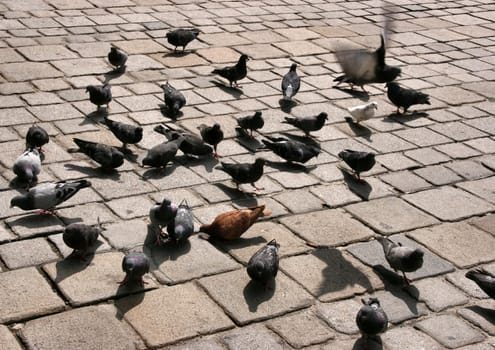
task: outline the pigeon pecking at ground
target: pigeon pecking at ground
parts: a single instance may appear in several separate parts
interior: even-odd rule
[[[177,212],[174,218],[167,226],[168,240],[178,243],[186,241],[194,232],[194,225],[192,211],[185,200],[178,206]]]
[[[102,169],[109,170],[117,168],[121,166],[124,162],[124,154],[115,147],[99,143],[84,140],[77,138],[72,138],[79,148],[75,150],[70,150],[70,152],[81,152],[85,154],[89,157],[96,162],[101,165]]]
[[[43,152],[42,147],[44,145],[48,143],[49,141],[49,136],[46,130],[40,126],[34,125],[28,129],[26,136],[26,148],[32,148],[36,147],[41,152]]]
[[[66,245],[75,251],[70,256],[77,256],[84,260],[87,254],[89,249],[95,244],[101,232],[104,230],[100,223],[99,218],[97,225],[88,225],[80,223],[74,223],[70,224],[66,227],[62,236],[63,240]]]
[[[109,104],[112,100],[112,96],[111,89],[110,85],[104,84],[103,86],[87,85],[86,90],[89,94],[89,98],[91,103],[97,105],[97,110],[99,111],[101,105],[106,105],[109,109]]]
[[[37,176],[41,171],[41,160],[40,155],[37,149],[33,148],[27,150],[14,161],[13,167],[13,171],[21,181],[27,181],[28,187],[37,180]]]
[[[390,82],[386,84],[387,90],[387,96],[392,103],[397,107],[397,114],[400,114],[400,108],[403,107],[403,113],[405,114],[410,106],[418,104],[425,104],[430,105],[429,99],[429,95],[423,93],[415,90],[411,89],[402,88],[398,83],[394,82]]]
[[[156,230],[157,234],[156,244],[160,244],[162,240],[161,239],[163,232],[163,228],[172,222],[176,215],[177,214],[178,206],[169,199],[168,198],[164,198],[161,203],[156,203],[150,210],[149,215],[153,229]]]
[[[270,282],[276,277],[278,271],[279,265],[279,256],[278,251],[280,246],[274,239],[266,245],[260,249],[252,256],[248,262],[247,268],[247,272],[251,279],[259,282],[263,284],[266,288]]]
[[[130,252],[123,257],[122,264],[122,269],[126,274],[125,279],[118,283],[121,285],[126,285],[130,283],[139,283],[142,288],[146,282],[142,278],[150,269],[150,260],[145,253],[137,252]]]
[[[178,29],[168,32],[166,36],[168,43],[175,46],[173,51],[176,52],[178,46],[182,46],[182,51],[184,52],[186,45],[192,41],[197,38],[200,33],[199,29],[192,28],[190,29]]]
[[[306,136],[310,136],[310,132],[314,131],[318,131],[322,129],[328,117],[327,113],[323,112],[316,116],[304,117],[285,117],[285,120],[283,122],[294,126],[304,132]]]
[[[180,110],[186,103],[186,99],[184,95],[180,91],[175,88],[168,82],[165,84],[160,85],[164,93],[164,101],[166,106],[168,110],[173,116],[177,116]]]
[[[259,217],[271,215],[271,210],[265,209],[265,205],[261,205],[252,207],[229,211],[218,215],[211,224],[204,224],[200,226],[199,232],[203,232],[213,237],[228,240],[233,240],[237,239],[252,226]]]
[[[135,144],[141,141],[143,136],[143,128],[140,126],[131,125],[105,118],[104,120],[105,124],[114,135],[123,143],[123,147],[126,148],[128,144]]]
[[[359,181],[360,179],[360,173],[368,171],[375,165],[375,154],[370,152],[363,152],[346,149],[346,150],[339,152],[338,156],[354,171]]]
[[[231,88],[233,83],[238,87],[238,81],[244,79],[247,74],[247,69],[246,62],[249,60],[247,55],[243,54],[240,57],[236,65],[217,69],[215,69],[211,72],[214,74],[217,74],[229,81]]]
[[[256,131],[260,129],[264,126],[264,120],[262,116],[262,112],[261,111],[257,111],[252,115],[247,116],[243,117],[240,117],[237,121],[238,125],[243,129],[246,130],[250,130],[250,134],[252,138],[253,135],[253,131]]]
[[[489,272],[484,269],[480,268],[479,269],[469,270],[465,275],[465,277],[472,280],[489,296],[493,299],[495,299],[495,276]]]
[[[289,100],[296,95],[300,88],[300,78],[296,72],[297,64],[293,63],[290,68],[289,72],[283,77],[281,87],[284,98]]]
[[[295,140],[289,139],[282,137],[275,138],[275,137],[266,136],[269,140],[262,140],[265,146],[276,154],[289,162],[294,162],[305,163],[314,157],[318,156],[320,152],[319,148],[313,145],[309,145],[299,141]]]
[[[119,49],[115,47],[111,47],[110,52],[109,52],[107,57],[110,64],[115,67],[115,71],[121,71],[125,69],[125,65],[127,61],[128,57],[128,56],[124,51]]]
[[[224,139],[224,134],[219,123],[214,123],[211,127],[204,124],[199,124],[198,128],[203,141],[213,146],[213,154],[216,159],[221,157],[217,152],[217,147],[220,142]]]
[[[192,133],[181,130],[175,130],[171,129],[166,126],[162,125],[156,125],[153,130],[163,135],[170,140],[174,137],[181,137],[183,140],[179,147],[179,148],[184,154],[189,155],[200,156],[209,155],[213,152],[213,148],[204,142],[202,138]]]
[[[172,139],[167,142],[162,143],[153,147],[149,150],[147,154],[142,161],[142,166],[149,166],[158,168],[162,167],[166,167],[167,164],[175,159],[175,157],[184,138],[178,134],[172,135]]]
[[[355,121],[357,123],[373,118],[378,107],[377,103],[373,101],[369,103],[352,107],[347,108],[348,112],[349,112]]]
[[[356,318],[356,323],[365,341],[364,346],[366,348],[370,337],[374,337],[381,333],[385,332],[388,326],[388,318],[385,312],[382,308],[378,299],[376,298],[371,298],[367,300],[362,299],[363,305],[358,312]]]
[[[236,184],[236,187],[239,191],[239,185],[248,183],[252,185],[256,190],[261,190],[264,188],[260,188],[255,185],[255,182],[259,180],[263,174],[263,168],[266,161],[262,158],[257,158],[254,163],[227,163],[221,162],[221,167],[217,167],[215,168],[225,172],[231,176],[233,180]]]

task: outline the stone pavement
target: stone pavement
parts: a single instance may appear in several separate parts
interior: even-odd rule
[[[333,87],[333,80],[341,71],[332,52],[341,43],[377,48],[383,22],[381,1],[267,0],[257,1],[151,0],[0,0],[0,209],[0,342],[2,349],[297,349],[320,350],[361,348],[355,321],[361,298],[377,295],[390,318],[389,330],[382,336],[382,346],[371,342],[370,349],[493,349],[495,345],[495,303],[463,275],[471,267],[482,266],[495,273],[495,31],[495,4],[490,0],[397,0],[387,56],[388,63],[402,67],[401,84],[430,94],[432,106],[420,106],[409,116],[396,116],[381,84],[368,86],[371,98],[379,104],[378,115],[359,127],[346,123],[347,107],[363,103],[359,98]],[[211,158],[195,160],[182,155],[161,174],[138,166],[147,150],[164,140],[152,127],[163,122],[195,132],[200,123],[220,122],[227,136],[218,149],[227,161],[248,162],[261,155],[271,161],[258,184],[266,190],[255,192],[249,185],[236,192],[228,176],[215,168],[217,161]],[[166,196],[177,202],[187,199],[199,226],[225,210],[264,203],[274,214],[254,225],[238,242],[212,242],[195,235],[184,247],[143,245],[148,235],[148,208]],[[20,189],[11,170],[14,159],[23,151],[25,130],[35,122],[50,132],[39,182],[87,178],[94,184],[60,206],[56,218],[9,208],[10,200]],[[261,134],[301,133],[280,122],[286,115],[302,116],[328,112],[327,126],[314,134],[323,152],[304,167],[287,167],[274,155],[235,138],[236,119],[262,109],[265,122]],[[98,122],[102,119],[84,93],[87,84],[100,84],[110,77],[114,99],[108,112],[112,119],[144,126],[144,138],[116,174],[104,174],[85,155],[68,153],[74,136],[120,146],[119,142]],[[426,251],[424,268],[410,275],[415,284],[407,288],[398,283],[373,236],[382,235]],[[96,223],[98,216],[106,228],[90,263],[64,259],[70,252],[60,237],[65,225],[73,222]],[[252,254],[274,237],[281,245],[280,269],[274,290],[265,290],[250,282],[244,267]],[[119,287],[122,255],[129,251],[142,249],[152,258],[152,270],[146,277],[145,291],[136,286]],[[377,164],[359,184],[344,172],[336,154],[345,148],[377,152]],[[248,74],[239,91],[223,87],[210,70],[236,61],[241,52],[249,55]],[[176,122],[162,115],[163,97],[159,84],[168,81],[185,93],[188,103]],[[279,108],[281,78],[295,61],[303,84],[291,111]],[[189,44],[186,54],[174,55],[164,36],[170,28],[195,26],[201,29],[200,39]],[[106,56],[112,43],[130,54],[126,73],[118,77],[110,76]]]

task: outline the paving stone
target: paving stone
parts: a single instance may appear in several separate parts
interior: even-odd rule
[[[123,219],[130,219],[138,217],[146,216],[149,214],[149,210],[154,203],[146,196],[134,196],[113,200],[106,203],[117,215]]]
[[[432,310],[436,312],[455,306],[467,303],[469,300],[465,295],[449,283],[442,279],[437,278],[435,279],[425,279],[415,282],[414,285],[418,292],[419,296],[418,300],[426,303],[427,306]],[[416,298],[416,294],[411,296]]]
[[[268,59],[272,58],[285,57],[289,55],[278,48],[277,48],[270,44],[258,43],[256,44],[237,46],[236,49],[252,58],[257,60]]]
[[[198,335],[208,334],[232,328],[233,324],[217,305],[211,301],[207,295],[192,283],[169,287],[163,287],[156,290],[139,295],[133,295],[116,301],[117,306],[124,317],[143,338],[148,346],[155,347],[161,346]],[[173,318],[162,316],[165,314],[175,315]],[[184,304],[189,306],[183,309]]]
[[[33,61],[50,61],[54,60],[75,58],[78,56],[73,52],[61,45],[43,45],[41,46],[29,46],[23,47],[18,49],[19,52],[25,56],[28,60]]]
[[[0,246],[0,256],[8,268],[13,269],[30,266],[38,265],[50,261],[55,260],[59,257],[44,238],[36,238],[34,239],[18,241],[1,245]]]
[[[339,209],[331,209],[281,218],[280,222],[307,241],[313,244],[322,245],[337,246],[345,243],[346,244],[356,241],[366,239],[372,236],[373,232],[362,224],[352,218],[343,211]]]
[[[393,288],[383,291],[376,292],[371,296],[378,298],[382,307],[387,315],[390,323],[398,324],[407,320],[420,317],[427,314],[427,309],[423,304],[419,303],[401,290]]]
[[[390,329],[382,335],[381,335],[384,345],[392,350],[411,349],[416,349],[418,350],[423,349],[440,350],[444,348],[429,336],[411,327],[395,327],[397,328]]]
[[[362,143],[376,150],[381,153],[395,152],[399,151],[403,151],[409,149],[414,148],[414,145],[395,136],[391,134],[380,133],[371,135],[369,140],[361,137],[357,139]]]
[[[0,316],[0,322],[5,323],[23,319],[42,315],[49,312],[54,312],[63,310],[65,305],[63,300],[59,298],[48,283],[34,267],[30,267],[21,269],[0,273],[0,289],[2,297],[0,301],[2,312]]]
[[[141,219],[136,219],[132,220],[121,221],[103,226],[105,229],[102,234],[114,248],[121,250],[122,249],[130,249],[144,243],[148,235],[148,224]]]
[[[493,260],[492,251],[491,247],[495,244],[495,238],[491,235],[483,231],[479,230],[465,222],[447,223],[410,232],[408,235],[417,241],[426,246],[435,253],[443,257],[459,267],[464,268],[473,266],[483,262],[488,262]]]
[[[390,173],[380,176],[380,179],[387,183],[391,185],[395,188],[404,193],[408,193],[426,189],[431,187],[431,185],[420,177],[409,171],[400,171],[398,172]]]
[[[24,108],[9,108],[5,109],[0,109],[0,126],[4,126],[17,125],[23,123],[32,123],[37,121],[35,117]]]
[[[394,134],[404,139],[421,147],[425,147],[445,143],[450,142],[450,139],[425,127],[421,127],[419,128],[407,129],[394,132]]]
[[[470,221],[470,225],[471,224],[483,230],[491,233],[495,236],[495,215],[491,214],[493,215],[487,215],[483,217],[475,218]]]
[[[457,186],[480,197],[485,199],[491,202],[491,203],[495,203],[495,177],[493,176],[488,178],[477,180],[465,182],[457,184]]]
[[[4,242],[9,241],[15,238],[15,235],[3,224],[1,224],[0,227],[0,242]]]
[[[477,330],[471,327],[459,318],[452,315],[447,314],[432,317],[418,322],[415,326],[432,337],[447,348],[457,348],[461,346],[483,341],[485,339],[484,335]]]
[[[430,128],[456,141],[464,141],[473,138],[481,137],[486,135],[486,134],[461,122],[453,122],[449,123],[436,124],[429,127]]]
[[[420,176],[426,180],[434,185],[439,186],[448,184],[460,181],[462,178],[452,171],[445,167],[441,165],[434,165],[432,166],[428,166],[414,171],[414,173]]]
[[[439,152],[432,148],[421,148],[423,149],[418,149],[405,152],[404,154],[408,157],[424,165],[430,165],[445,162],[450,160],[450,158],[440,152]]]
[[[387,168],[393,171],[399,171],[415,167],[419,164],[399,153],[388,153],[390,154],[378,155],[375,158],[377,162],[378,162]]]
[[[164,350],[222,350],[226,349],[216,340],[203,337],[198,340],[187,341],[181,344],[163,348],[160,349]]]
[[[91,179],[92,187],[102,196],[107,199],[113,199],[131,195],[134,195],[152,192],[154,188],[149,183],[145,182],[137,175],[131,172],[120,172],[116,180],[113,176],[105,178],[95,178]]]
[[[465,292],[468,295],[480,299],[484,299],[489,298],[479,287],[475,282],[466,278],[464,274],[468,271],[458,270],[454,272],[447,275],[446,278],[449,282],[453,284],[458,288]]]
[[[243,329],[230,332],[222,337],[222,339],[227,345],[230,350],[241,350],[254,348],[262,350],[280,350],[284,349],[283,342],[279,338],[264,327],[260,325],[256,325]]]
[[[320,303],[317,307],[317,312],[329,325],[340,333],[351,334],[359,333],[359,330],[356,324],[356,315],[362,305],[362,304],[355,299],[347,299],[330,303]]]
[[[318,184],[318,180],[310,175],[302,173],[298,173],[297,177],[290,173],[282,172],[279,172],[268,175],[282,185],[285,189],[295,189],[309,186]]]
[[[446,164],[445,166],[454,171],[466,179],[473,180],[489,176],[493,174],[493,172],[483,166],[479,161],[467,160],[458,160],[460,161],[455,161],[451,163]]]
[[[419,192],[403,196],[404,199],[441,220],[452,221],[461,219],[476,215],[480,215],[493,210],[494,206],[460,189],[447,186]],[[463,205],[458,205],[458,203],[463,203]]]
[[[75,59],[70,59],[53,61],[52,64],[58,69],[66,76],[75,76],[88,75],[103,74],[109,71],[108,65],[103,58],[79,58]],[[51,76],[42,76],[36,78],[56,77],[57,75],[51,74]]]
[[[14,82],[31,80],[38,79],[59,77],[63,75],[63,73],[54,68],[48,63],[32,62],[24,62],[20,63],[10,63],[0,64],[0,73],[10,82]]]
[[[454,159],[460,159],[471,158],[480,154],[478,151],[461,143],[453,143],[449,144],[446,144],[434,147],[436,149]]]
[[[16,339],[15,337],[9,330],[6,326],[1,325],[0,328],[0,342],[5,350],[22,350],[22,348],[19,343]]]
[[[311,192],[324,201],[326,205],[332,207],[336,207],[360,201],[360,197],[354,194],[345,183],[338,182],[327,185],[322,185],[311,188]]]
[[[114,306],[110,305],[100,305],[81,308],[72,310],[58,314],[40,318],[27,322],[21,331],[23,337],[30,348],[43,349],[70,349],[77,348],[82,346],[86,349],[114,349],[130,349],[143,348],[143,343],[129,325],[124,322],[117,320],[115,316],[116,310]]]

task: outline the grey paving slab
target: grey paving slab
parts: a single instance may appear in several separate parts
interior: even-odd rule
[[[5,350],[21,350],[22,348],[19,343],[15,336],[14,336],[6,326],[1,325],[0,328],[0,342]]]
[[[436,312],[455,306],[467,303],[469,300],[465,294],[460,291],[451,284],[440,278],[433,279],[425,279],[414,283],[414,285],[418,291],[418,299],[423,302],[431,309]],[[413,295],[414,298],[417,295]]]
[[[470,224],[471,224],[485,231],[495,234],[495,215],[488,215],[481,217],[470,220]]]
[[[259,349],[267,350],[272,349],[277,350],[281,350],[285,348],[283,341],[274,334],[261,325],[256,325],[254,326],[248,327],[242,330],[238,330],[230,332],[222,337],[222,339],[230,350],[245,349],[253,347]]]
[[[492,203],[495,203],[495,177],[494,176],[487,178],[473,181],[465,182],[458,184],[457,186],[482,198],[487,200]]]
[[[387,330],[381,337],[383,341],[384,345],[392,350],[409,349],[424,349],[439,350],[444,348],[432,338],[429,336],[419,331],[412,327],[398,327],[393,329]]]
[[[471,323],[478,327],[479,327],[492,336],[495,335],[495,325],[491,321],[493,318],[493,312],[494,300],[487,300],[485,301],[479,301],[474,305],[463,308],[458,310],[458,314]]]
[[[49,244],[45,238],[36,238],[28,240],[23,240],[0,245],[0,256],[8,268],[13,269],[22,267],[33,266],[56,260],[58,256]]]
[[[362,303],[355,299],[351,298],[343,300],[327,303],[322,303],[317,306],[317,312],[332,328],[341,333],[350,334],[356,334],[360,332],[356,323],[355,317],[362,305]]]
[[[387,315],[390,323],[397,324],[407,320],[413,319],[427,314],[427,309],[425,305],[421,303],[419,303],[408,295],[402,290],[392,288],[387,290],[377,292],[371,295],[380,301],[380,304]]]

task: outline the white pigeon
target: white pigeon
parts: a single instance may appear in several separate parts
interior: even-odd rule
[[[27,150],[14,161],[13,170],[20,180],[28,182],[28,185],[31,185],[36,179],[41,170],[41,162],[40,155],[37,149],[33,148]]]
[[[377,103],[373,101],[367,104],[347,108],[347,109],[357,123],[359,123],[362,121],[367,120],[371,118],[375,115],[375,111],[378,107]]]

